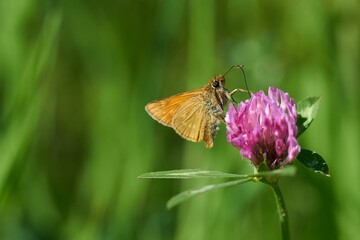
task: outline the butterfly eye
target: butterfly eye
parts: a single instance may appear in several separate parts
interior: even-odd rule
[[[212,87],[216,89],[217,88],[219,87],[219,81],[213,81],[212,83]]]

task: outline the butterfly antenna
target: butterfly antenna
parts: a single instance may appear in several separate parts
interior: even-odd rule
[[[246,77],[245,72],[243,68],[244,68],[244,65],[242,64],[240,65],[236,65],[236,69],[241,69],[241,70],[243,74],[245,85],[250,98],[251,98],[250,90],[249,90]]]
[[[233,70],[237,70],[239,65],[233,65],[233,66],[229,68],[225,74],[223,75],[224,77]]]

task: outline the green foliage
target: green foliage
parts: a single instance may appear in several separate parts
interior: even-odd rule
[[[277,169],[273,171],[254,173],[256,174],[243,174],[241,175],[237,174],[225,173],[217,171],[211,171],[196,169],[186,169],[176,170],[162,171],[146,173],[137,177],[143,179],[149,178],[162,179],[185,179],[208,178],[236,178],[240,179],[255,178],[267,177],[276,176],[293,176],[296,171],[295,167],[290,166],[283,169]]]
[[[147,181],[136,179],[141,173],[166,169],[212,169],[221,172],[242,173],[252,170],[235,149],[226,142],[224,125],[220,126],[213,149],[205,149],[203,144],[187,142],[176,135],[173,130],[156,123],[144,111],[144,105],[150,101],[205,85],[212,76],[225,72],[233,64],[244,64],[250,90],[267,89],[269,85],[283,89],[296,99],[317,95],[323,96],[321,108],[310,130],[299,139],[305,149],[315,149],[328,161],[333,178],[329,181],[321,176],[298,170],[296,177],[280,183],[289,212],[291,231],[295,239],[358,239],[359,233],[360,191],[358,148],[360,141],[360,107],[358,59],[358,8],[353,0],[332,2],[306,0],[297,2],[273,1],[91,1],[77,1],[13,0],[1,1],[0,20],[0,239],[224,239],[279,239],[278,220],[274,211],[271,192],[264,190],[261,184],[246,184],[238,188],[221,190],[194,198],[173,211],[166,211],[163,204],[169,197],[179,192],[219,180],[198,178],[190,181]],[[235,72],[227,75],[226,88],[245,88],[241,72]],[[237,101],[247,98],[247,94],[238,94]]]
[[[297,107],[298,116],[297,120],[298,132],[297,137],[299,137],[310,125],[313,121],[317,113],[317,111],[319,107],[320,99],[322,98],[318,97],[309,97],[298,102]]]
[[[197,195],[205,193],[210,191],[227,187],[239,185],[248,182],[252,180],[252,178],[244,178],[246,179],[241,179],[233,181],[231,181],[223,183],[207,185],[192,189],[182,192],[172,197],[167,203],[167,208],[170,209],[193,197],[197,196]]]
[[[231,186],[239,185],[250,181],[254,181],[258,182],[264,177],[269,177],[294,176],[297,169],[293,166],[288,167],[283,169],[277,169],[273,171],[255,173],[255,174],[240,175],[236,174],[224,173],[216,171],[210,171],[195,169],[191,169],[175,170],[165,171],[146,173],[139,176],[138,178],[163,179],[185,179],[208,178],[235,178],[240,179],[223,183],[207,185],[185,191],[178,194],[170,199],[167,203],[167,208],[172,208],[185,201],[191,198],[200,194],[208,192],[214,190]]]
[[[48,15],[42,27],[41,32],[29,54],[24,56],[25,59],[24,66],[18,73],[12,73],[20,78],[18,79],[8,79],[8,82],[3,83],[8,90],[6,93],[7,98],[2,107],[1,118],[2,124],[4,129],[0,137],[1,166],[0,169],[0,193],[2,192],[7,178],[11,169],[20,155],[27,151],[36,129],[47,98],[48,82],[40,83],[49,70],[53,67],[57,47],[58,33],[61,20],[61,16],[59,12],[53,12]]]
[[[216,171],[209,171],[197,169],[184,169],[180,170],[174,170],[155,172],[146,173],[139,176],[138,178],[155,178],[176,179],[182,179],[201,178],[248,178],[248,175],[241,175],[225,173],[220,172]]]
[[[313,121],[314,120],[318,110],[321,97],[309,97],[298,102],[297,107],[298,117],[297,121],[298,131],[297,138],[304,132],[305,132]],[[328,166],[326,162],[319,154],[309,150],[302,149],[297,158],[304,166],[312,170],[317,173],[321,173],[327,176],[330,176],[329,170]]]
[[[323,174],[326,176],[330,177],[329,169],[327,164],[325,160],[318,154],[317,153],[303,148],[297,157],[298,160],[306,167],[313,170],[314,172]]]

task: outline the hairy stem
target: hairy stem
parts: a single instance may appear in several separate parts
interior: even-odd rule
[[[289,223],[288,214],[283,197],[278,184],[277,182],[275,183],[268,184],[272,187],[273,192],[274,192],[278,209],[280,224],[281,224],[282,238],[284,240],[290,240],[291,238],[290,239]]]

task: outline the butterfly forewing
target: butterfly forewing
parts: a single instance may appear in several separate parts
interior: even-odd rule
[[[145,108],[149,115],[162,124],[166,126],[172,127],[172,125],[173,117],[175,113],[182,104],[191,98],[198,95],[202,92],[200,88],[195,90],[186,92],[175,95],[164,99],[151,102],[146,105]]]
[[[202,97],[199,93],[199,95],[193,97],[189,99],[181,105],[175,113],[173,119],[173,127],[178,134],[184,138],[191,141],[196,142],[202,141],[204,138],[205,131],[204,131],[207,124],[208,119],[207,112],[204,104],[198,104]]]

